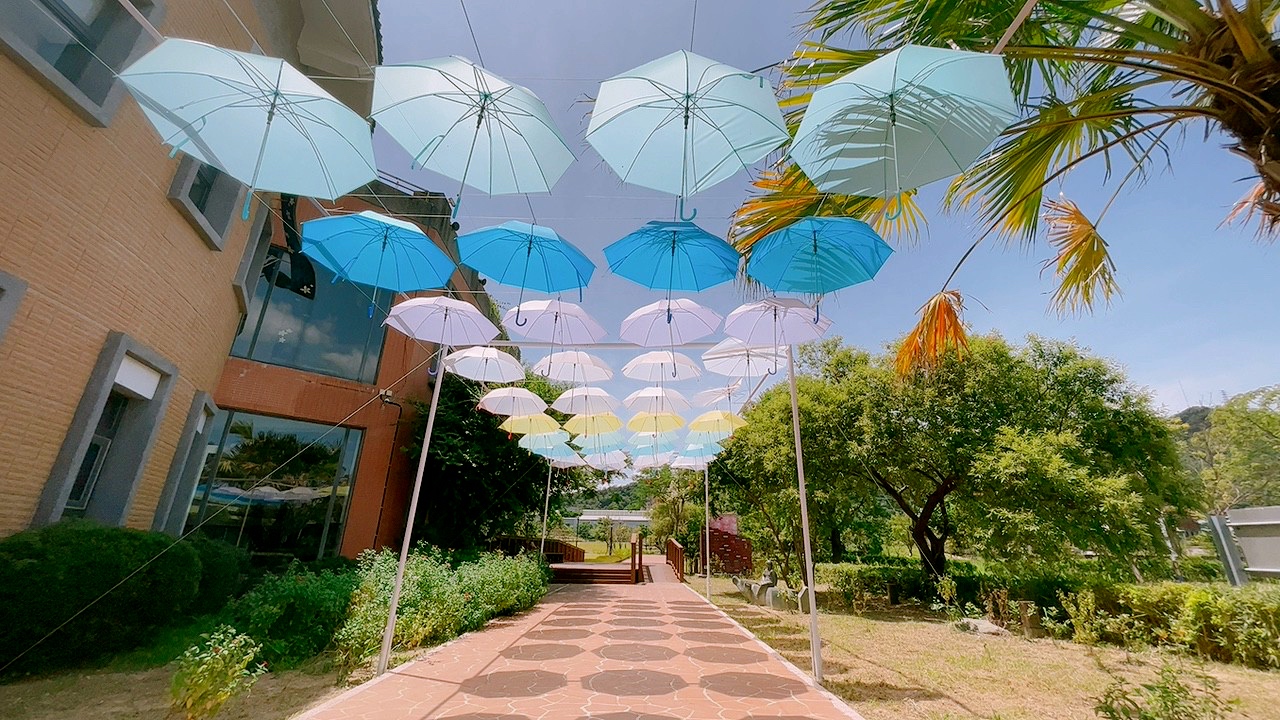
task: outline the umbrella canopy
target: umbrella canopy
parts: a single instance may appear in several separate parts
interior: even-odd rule
[[[680,453],[682,457],[690,458],[707,459],[712,458],[724,450],[719,444],[713,443],[707,443],[705,444],[692,444],[685,447]]]
[[[220,170],[253,189],[334,200],[377,178],[369,123],[282,59],[231,50],[191,40],[167,38],[118,75],[166,144]]]
[[[751,377],[759,377],[774,373],[786,360],[786,353],[784,348],[769,345],[759,346],[750,345],[730,336],[702,354],[703,365],[709,372],[734,378]]]
[[[676,390],[660,387],[647,387],[633,392],[623,401],[627,408],[639,412],[649,412],[658,413],[662,412],[679,413],[690,409],[690,404],[686,397]]]
[[[644,455],[634,458],[633,463],[633,469],[638,470],[650,469],[667,465],[671,463],[676,459],[674,453],[669,452],[650,455]]]
[[[413,157],[414,163],[491,195],[548,192],[575,159],[543,103],[531,91],[491,73],[464,58],[453,56],[411,63],[379,66],[374,71],[372,118]]]
[[[706,469],[709,463],[707,459],[686,457],[682,455],[671,462],[671,467],[677,469],[695,470],[700,471]]]
[[[585,463],[593,468],[608,471],[625,469],[627,462],[627,456],[619,450],[601,454],[590,454],[583,456]]]
[[[585,447],[589,444],[612,443],[617,443],[625,445],[625,437],[621,430],[617,430],[610,432],[577,436],[569,442],[580,447]]]
[[[552,458],[549,463],[553,468],[566,469],[587,466],[586,461],[580,456],[576,454],[569,456]]]
[[[910,45],[905,45],[814,91],[789,153],[820,191],[847,195],[888,196],[957,174],[967,168],[1019,114],[1003,59],[998,55]]]
[[[582,345],[596,343],[607,334],[603,327],[578,305],[556,299],[525,301],[504,313],[502,320],[504,326],[518,334],[531,339],[561,345]]]
[[[525,369],[512,355],[496,348],[477,346],[456,351],[448,355],[444,361],[445,368],[457,375],[480,382],[513,382],[525,379]]]
[[[553,381],[573,383],[588,383],[604,381],[613,378],[613,372],[603,360],[582,351],[560,351],[551,353],[534,364],[532,371]]]
[[[714,388],[697,393],[693,399],[693,404],[697,406],[703,407],[712,405],[722,400],[728,400],[741,386],[741,378],[724,387]]]
[[[682,221],[651,221],[644,226],[606,247],[604,251],[611,272],[647,288],[674,291],[698,292],[731,280],[737,275],[740,255],[730,244],[690,222]]]
[[[691,445],[701,445],[716,444],[726,439],[733,433],[729,431],[691,431],[686,434],[685,441]]]
[[[602,388],[586,386],[571,389],[561,394],[552,405],[553,409],[570,415],[587,415],[610,412],[617,410],[619,406],[618,401]]]
[[[869,225],[853,218],[833,217],[806,217],[786,227],[768,234],[753,247],[746,273],[771,290],[820,295],[871,280],[885,263],[893,251]]]
[[[724,432],[731,433],[737,429],[746,425],[746,421],[738,415],[724,411],[709,411],[690,421],[689,428],[691,432],[723,433]]]
[[[531,448],[530,452],[541,456],[550,460],[555,459],[566,459],[579,457],[578,453],[567,445],[560,443],[542,447]]]
[[[416,339],[448,346],[480,345],[488,342],[499,334],[499,329],[471,304],[450,298],[441,296],[425,298],[411,298],[393,306],[384,324]]]
[[[749,345],[763,345],[774,346],[800,344],[818,339],[830,328],[831,320],[817,317],[814,310],[799,300],[788,298],[769,298],[761,301],[744,304],[730,313],[725,322],[725,333]]]
[[[544,449],[558,446],[562,446],[569,440],[570,436],[566,431],[558,429],[550,432],[535,434],[527,434],[518,439],[517,443],[520,447],[531,450]]]
[[[661,413],[641,412],[631,418],[626,425],[627,429],[636,432],[646,432],[661,433],[676,430],[684,426],[686,421],[677,414],[666,412]]]
[[[581,435],[572,442],[580,447],[583,454],[600,454],[627,449],[627,444],[621,440],[617,432],[592,435]]]
[[[577,415],[568,419],[565,424],[565,429],[574,435],[596,435],[615,432],[622,427],[622,421],[615,414],[607,412],[589,415]]]
[[[697,365],[685,355],[666,350],[646,352],[628,362],[621,371],[626,377],[649,382],[655,382],[667,379],[679,381],[699,377],[701,372]]]
[[[546,414],[534,414],[530,415],[510,416],[499,426],[502,430],[515,434],[541,434],[550,433],[560,429],[559,423]]]
[[[642,443],[634,445],[633,454],[638,455],[644,454],[648,455],[673,452],[679,449],[682,445],[677,439],[669,435],[665,436],[652,436]]]
[[[585,138],[625,182],[685,197],[706,189],[760,160],[790,138],[771,86],[765,79],[686,51],[678,51],[603,81],[600,87]]]
[[[481,399],[478,408],[499,415],[531,415],[544,412],[547,408],[546,402],[530,391],[524,388],[497,388],[486,393]]]
[[[346,280],[396,292],[409,292],[446,287],[457,265],[419,228],[414,224],[372,211],[363,211],[355,214],[332,216],[304,222],[301,226],[302,252]]]
[[[509,221],[497,226],[488,227],[459,235],[457,241],[461,262],[501,284],[551,293],[586,287],[594,271],[594,264],[578,249],[549,228],[518,221]]]
[[[681,345],[712,334],[719,329],[722,319],[718,314],[688,299],[669,299],[655,302],[637,309],[623,320],[619,334],[622,339],[644,347]]]

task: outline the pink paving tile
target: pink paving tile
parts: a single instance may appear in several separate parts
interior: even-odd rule
[[[667,566],[650,565],[655,582],[639,585],[557,585],[534,610],[462,637],[300,715],[297,720],[676,720],[739,720],[803,718],[818,720],[861,720],[859,715],[690,589],[653,571]]]

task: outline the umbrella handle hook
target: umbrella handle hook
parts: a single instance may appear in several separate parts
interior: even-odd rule
[[[528,324],[528,318],[521,318],[521,308],[517,305],[517,311],[515,316],[514,321],[516,325],[522,327]]]
[[[680,196],[679,203],[678,215],[681,221],[690,222],[696,218],[697,214],[697,208],[693,209],[691,214],[687,216],[685,214],[685,200],[684,196]]]

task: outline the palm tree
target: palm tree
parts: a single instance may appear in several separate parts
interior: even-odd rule
[[[1273,33],[1280,11],[1280,0],[1244,0],[1241,6],[1225,0],[1029,0],[1023,7],[1007,0],[829,0],[812,6],[805,27],[817,38],[802,45],[783,69],[784,107],[794,130],[813,90],[906,43],[985,52],[1001,50],[1025,118],[1005,131],[990,152],[952,182],[943,200],[945,209],[973,211],[984,230],[956,266],[957,270],[988,237],[1032,243],[1044,224],[1055,256],[1047,262],[1059,282],[1050,306],[1059,313],[1086,311],[1109,301],[1118,288],[1109,248],[1097,228],[1122,189],[1160,163],[1176,160],[1168,137],[1202,122],[1231,139],[1228,150],[1250,160],[1258,181],[1225,220],[1257,220],[1259,234],[1270,235],[1280,226],[1280,44]],[[898,241],[913,242],[921,217],[912,192],[890,200],[822,195],[793,164],[784,161],[755,180],[756,192],[736,212],[732,239],[745,254],[763,235],[806,214],[861,216]],[[902,373],[933,364],[946,350],[966,348],[962,293],[951,285],[956,269],[921,309],[919,321],[902,346],[897,363]],[[1108,175],[1123,173],[1107,205],[1092,219],[1068,198],[1045,200],[1045,188],[1089,161],[1104,164]],[[859,33],[876,49],[858,51],[837,45]]]

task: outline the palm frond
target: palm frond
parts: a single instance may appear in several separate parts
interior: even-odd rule
[[[1268,194],[1265,184],[1259,181],[1239,200],[1234,205],[1220,225],[1251,224],[1257,221],[1257,234],[1260,239],[1274,240],[1277,227],[1280,223],[1280,204],[1268,199]]]
[[[1119,292],[1115,271],[1116,267],[1109,253],[1108,245],[1098,232],[1096,227],[1076,204],[1064,197],[1046,202],[1044,220],[1048,226],[1047,239],[1050,246],[1056,249],[1056,256],[1045,263],[1044,267],[1053,266],[1059,285],[1050,302],[1051,308],[1063,315],[1092,309],[1099,298],[1108,303],[1112,296]]]
[[[963,322],[964,299],[959,290],[941,290],[921,307],[919,321],[903,340],[895,360],[895,371],[901,376],[935,367],[945,354],[953,349],[963,356],[968,346],[967,330]]]

